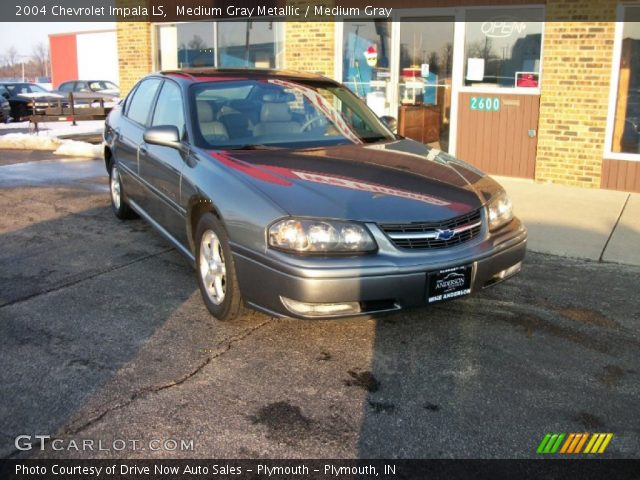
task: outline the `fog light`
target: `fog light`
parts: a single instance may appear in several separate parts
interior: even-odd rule
[[[283,304],[289,311],[297,315],[312,317],[335,316],[347,315],[361,313],[360,303],[356,302],[332,303],[310,303],[300,302],[283,297],[280,298]]]
[[[512,266],[495,274],[484,286],[490,286],[516,274],[521,270],[522,262],[518,262]]]

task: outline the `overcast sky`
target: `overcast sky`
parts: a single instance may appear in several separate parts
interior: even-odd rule
[[[14,23],[0,22],[0,56],[2,56],[13,44],[21,55],[31,55],[33,46],[41,42],[48,46],[48,35],[52,33],[62,33],[92,30],[112,29],[115,28],[115,22],[37,22],[30,23],[26,22],[18,22]]]

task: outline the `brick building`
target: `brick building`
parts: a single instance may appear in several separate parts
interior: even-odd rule
[[[424,2],[396,1],[390,19],[343,17],[334,22],[301,22],[278,18],[271,21],[226,22],[214,21],[161,23],[118,23],[117,33],[121,89],[126,93],[140,77],[154,70],[203,66],[277,68],[318,72],[347,84],[378,114],[398,117],[400,134],[440,147],[488,172],[584,187],[640,191],[640,4],[621,3],[615,0],[548,0],[544,3],[531,3],[523,0],[496,7],[498,1],[468,0],[438,0],[436,8],[423,8]]]

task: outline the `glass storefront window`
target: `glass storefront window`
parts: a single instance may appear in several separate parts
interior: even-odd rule
[[[214,66],[214,56],[213,41],[214,37],[213,24],[208,22],[196,22],[192,23],[177,24],[178,68],[203,67],[209,67]]]
[[[640,7],[627,6],[624,11],[622,41],[617,90],[617,94],[612,147],[613,153],[625,153],[640,154]]]
[[[540,86],[540,63],[544,14],[542,8],[502,8],[498,9],[469,9],[466,14],[465,39],[464,81],[467,86],[515,87],[528,88]]]
[[[400,104],[413,104],[436,105],[444,102],[437,93],[445,94],[445,90],[439,91],[438,87],[446,88],[450,87],[451,83],[453,44],[454,17],[427,17],[421,18],[402,19],[400,31]]]
[[[248,21],[244,22],[224,22],[218,23],[218,66],[223,67],[277,68],[278,63],[277,58],[282,49],[280,37],[277,33],[278,24],[274,22],[261,22]]]
[[[158,25],[156,29],[157,49],[157,64],[161,70],[166,70],[195,67],[209,67],[214,66],[214,24],[210,22],[190,22],[192,23],[168,24]]]
[[[373,21],[356,19],[344,23],[343,44],[343,83],[361,98],[365,99],[367,103],[378,116],[387,114],[388,106],[387,86],[390,80],[390,35],[391,23],[387,20],[379,20]]]
[[[161,24],[156,26],[157,50],[156,54],[157,64],[161,70],[197,67],[239,67],[262,68],[278,68],[283,50],[282,43],[281,24],[277,22],[247,22],[217,22],[193,22],[173,24]],[[217,52],[214,45],[215,31],[217,30]]]

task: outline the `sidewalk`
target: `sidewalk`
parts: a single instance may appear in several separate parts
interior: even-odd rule
[[[628,264],[640,266],[640,194],[606,190],[588,189],[551,184],[541,184],[528,180],[505,177],[494,177],[504,186],[513,202],[515,214],[522,219],[529,231],[529,239],[528,248],[533,251],[557,255]]]

